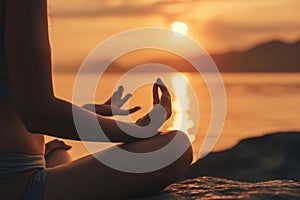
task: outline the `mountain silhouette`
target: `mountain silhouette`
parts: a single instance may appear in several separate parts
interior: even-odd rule
[[[212,57],[221,72],[300,72],[300,55],[299,57],[300,49],[300,40],[291,44],[287,44],[280,41],[273,41],[258,45],[246,51],[242,52],[231,52],[220,54],[212,55]]]
[[[233,51],[220,54],[214,54],[210,55],[217,66],[220,72],[300,72],[300,40],[294,43],[288,44],[281,41],[272,41],[257,45],[245,51]],[[188,61],[179,56],[167,56],[163,53],[158,56],[156,54],[153,56],[147,52],[142,52],[139,54],[125,59],[121,62],[117,61],[111,64],[107,71],[110,72],[125,72],[139,65],[147,63],[159,63],[170,67],[181,72],[192,72],[196,70]],[[103,60],[98,60],[96,66],[102,67]],[[189,59],[199,59],[201,64],[201,56],[192,57]],[[150,64],[148,69],[144,72],[153,72]],[[97,71],[97,67],[89,69],[92,72]],[[210,71],[208,66],[205,71]]]
[[[214,61],[218,68],[220,72],[300,72],[300,40],[296,42],[291,44],[285,43],[281,41],[272,41],[257,45],[252,48],[248,50],[239,52],[235,51],[228,52],[220,54],[214,54],[210,55]],[[188,72],[195,71],[194,67],[186,60],[182,58],[174,56],[173,58],[152,58],[145,60],[144,59],[145,63],[153,62],[154,63],[159,63],[167,65],[173,68],[178,71],[184,71]],[[199,59],[201,64],[201,57],[193,57],[190,59]],[[205,71],[209,70],[209,66]],[[122,68],[126,69],[127,67]]]

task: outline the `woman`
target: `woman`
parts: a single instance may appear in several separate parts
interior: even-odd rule
[[[2,45],[1,49],[0,110],[0,199],[108,199],[129,198],[154,192],[161,190],[184,174],[192,159],[192,151],[190,146],[177,160],[166,167],[149,173],[127,173],[113,169],[103,164],[90,155],[75,161],[71,162],[65,151],[70,147],[58,141],[54,141],[48,144],[46,164],[44,158],[45,154],[44,135],[75,140],[93,140],[93,133],[87,133],[86,137],[80,138],[76,130],[72,113],[72,106],[82,117],[82,122],[88,126],[95,114],[87,110],[55,97],[53,91],[51,72],[51,54],[48,33],[47,10],[47,0],[1,0],[1,25],[0,32]],[[182,143],[187,143],[188,139],[183,132],[172,131],[162,135],[158,133],[154,136],[147,139],[140,139],[127,134],[120,129],[112,119],[97,114],[97,119],[107,137],[113,142],[122,142],[121,148],[133,152],[152,152],[168,144],[176,136],[181,137]],[[144,125],[150,124],[158,129],[171,115],[171,101],[169,92],[159,79],[153,86],[154,107],[149,114],[139,119],[136,124],[117,122],[136,133],[145,134]],[[96,107],[98,114],[105,113],[109,110],[123,111],[118,107],[114,107],[108,103]],[[98,154],[100,157],[110,155],[112,148]],[[158,88],[162,91],[161,97],[158,96]],[[157,116],[150,120],[150,114]],[[131,113],[139,108],[134,108]],[[163,114],[161,108],[165,108]],[[46,165],[52,168],[45,168]]]

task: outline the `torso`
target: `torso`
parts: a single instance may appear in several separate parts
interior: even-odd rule
[[[33,134],[28,132],[20,120],[16,112],[12,101],[4,100],[0,100],[0,153],[11,153],[31,155],[44,155],[44,136],[39,134]],[[20,196],[23,191],[25,187],[27,182],[34,171],[30,171],[17,176],[5,179],[0,179],[0,196],[4,195],[10,199],[16,199],[15,197]]]
[[[32,155],[43,154],[44,150],[44,139],[43,135],[33,134],[29,133],[26,129],[23,124],[20,120],[15,110],[15,107],[12,100],[13,99],[11,86],[9,78],[8,69],[5,56],[5,36],[4,7],[4,1],[0,0],[0,152],[25,154]]]
[[[36,155],[40,155],[44,153],[44,136],[39,134],[33,134],[28,132],[19,118],[16,112],[15,113],[15,108],[12,101],[6,101],[0,100],[0,152],[4,152],[21,154]]]
[[[5,60],[4,35],[5,28],[4,27],[4,1],[0,0],[0,153],[9,153],[31,155],[44,155],[44,136],[37,134],[32,134],[28,132],[19,118],[16,112],[12,99],[7,66]],[[17,199],[21,194],[25,188],[26,184],[34,170],[33,171],[25,172],[21,174],[14,177],[10,177],[5,179],[0,179],[0,198],[5,197],[4,199]]]

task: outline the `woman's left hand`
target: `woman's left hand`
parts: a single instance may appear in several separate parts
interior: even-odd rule
[[[86,104],[82,107],[84,108],[91,111],[95,111],[98,114],[104,116],[123,115],[128,115],[137,111],[141,109],[142,108],[138,106],[128,109],[121,109],[121,108],[129,99],[132,95],[130,94],[125,95],[125,96],[123,99],[122,97],[124,89],[123,86],[120,86],[117,91],[115,91],[111,98],[108,100],[103,104],[99,104],[93,105],[95,104]]]

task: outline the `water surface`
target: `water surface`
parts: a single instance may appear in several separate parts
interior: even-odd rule
[[[224,81],[227,97],[227,115],[223,130],[217,143],[212,150],[217,151],[225,149],[236,144],[239,140],[250,137],[261,135],[270,132],[292,130],[300,130],[300,126],[299,122],[300,116],[300,73],[224,73],[222,76]],[[197,156],[209,124],[211,115],[210,113],[211,109],[210,96],[204,81],[199,74],[191,73],[184,73],[185,80],[192,86],[198,100],[197,102],[191,101],[191,92],[185,84],[180,78],[174,79],[174,75],[164,76],[164,81],[170,85],[172,90],[181,96],[181,101],[186,102],[180,110],[176,104],[176,99],[173,98],[174,107],[173,116],[168,122],[165,129],[172,127],[176,128],[178,119],[178,111],[182,112],[183,120],[185,122],[184,130],[188,132],[195,129],[196,135],[191,135],[193,142],[195,157]],[[71,73],[54,73],[54,79],[55,93],[57,96],[71,101],[72,97],[73,84],[75,75]],[[130,106],[139,105],[143,107],[141,111],[131,116],[133,121],[148,111],[151,107],[152,100],[151,85],[148,85],[137,90],[130,101]],[[111,74],[107,73],[102,77],[97,90],[97,101],[100,103],[105,101],[111,94],[112,90],[116,87],[115,84],[122,74]],[[69,152],[76,158],[88,154],[83,146],[78,142],[70,141],[74,148]],[[142,79],[149,76],[153,81],[162,74],[156,73],[151,74],[137,74],[132,76],[132,80]],[[195,104],[199,104],[200,121],[197,123],[192,115],[195,111]],[[94,145],[100,150],[111,145],[100,143]],[[95,74],[86,74],[86,78],[95,77]],[[47,140],[52,139],[47,136]],[[128,121],[128,118],[123,119]]]

